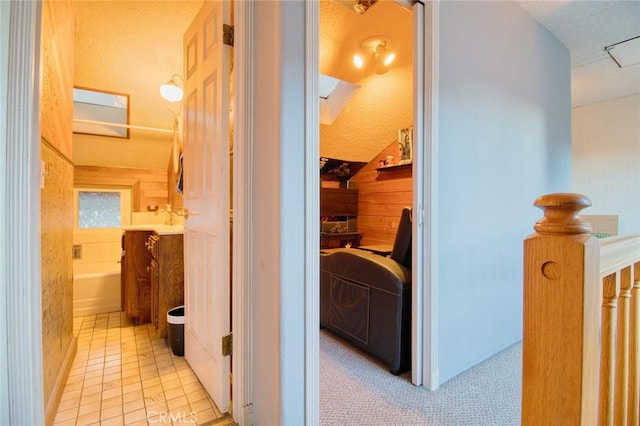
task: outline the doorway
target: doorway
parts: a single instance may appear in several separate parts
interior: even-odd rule
[[[40,310],[41,293],[40,260],[41,250],[38,233],[40,216],[39,203],[41,165],[39,159],[40,138],[38,120],[38,81],[41,15],[41,4],[24,5],[13,1],[8,7],[2,7],[2,22],[11,22],[8,26],[3,26],[2,41],[13,39],[16,47],[3,48],[1,53],[13,59],[5,62],[14,64],[8,71],[9,78],[2,80],[11,82],[7,98],[2,90],[2,100],[10,99],[20,107],[8,113],[7,161],[2,160],[2,170],[8,164],[7,179],[15,184],[2,199],[15,201],[7,205],[3,223],[12,223],[4,243],[14,245],[11,252],[3,245],[3,252],[7,253],[7,277],[11,277],[6,294],[2,291],[2,305],[9,308],[1,324],[3,331],[7,331],[9,346],[1,346],[0,363],[4,366],[13,366],[14,373],[2,377],[2,384],[8,383],[10,392],[3,387],[0,391],[0,412],[11,414],[11,420],[35,425],[44,423],[39,407],[43,406],[38,384],[42,378],[42,343],[43,335],[41,327],[43,314]],[[19,354],[32,353],[33,359],[21,360]],[[71,250],[60,250],[61,254],[70,254]],[[11,19],[4,13],[10,10]],[[7,110],[3,108],[3,120]],[[6,140],[3,133],[2,144]],[[70,192],[71,186],[65,186]]]
[[[131,210],[131,192],[130,188],[88,187],[74,187],[74,218],[72,259],[73,257],[73,318],[89,315],[101,314],[118,311],[121,305],[121,264],[122,249],[121,245],[122,227],[130,224]]]
[[[413,165],[413,150],[401,153],[398,148],[403,136],[413,135],[413,123],[422,124],[417,117],[423,108],[414,106],[421,98],[413,96],[423,86],[414,87],[414,74],[423,55],[417,54],[413,44],[422,45],[419,39],[423,31],[422,10],[413,11],[412,7],[394,2],[378,2],[361,14],[339,2],[325,2],[320,4],[320,72],[349,81],[358,87],[345,109],[330,125],[323,123],[320,127],[320,156],[334,158],[344,155],[355,155],[357,160],[364,160],[365,165],[349,182],[358,189],[360,199],[357,226],[362,235],[361,245],[378,248],[392,246],[403,206],[412,206],[417,213],[420,187],[415,191],[417,183],[411,173],[419,167],[418,157]],[[414,331],[413,371],[412,382],[417,385],[421,384],[421,350],[421,324]],[[420,299],[422,294],[421,281],[416,278],[415,302],[413,310],[414,323],[422,319]],[[395,60],[387,64],[374,63],[384,59],[383,54],[395,53]],[[417,222],[413,232],[416,247],[421,244]],[[365,60],[366,66],[360,68],[351,60],[357,56]],[[415,142],[421,143],[422,127],[416,125]],[[417,151],[423,153],[422,145]],[[416,257],[422,254],[414,251]]]
[[[439,385],[438,371],[437,322],[437,246],[438,242],[437,227],[437,160],[437,121],[432,118],[437,116],[437,63],[438,5],[430,2],[397,1],[405,6],[413,8],[414,48],[415,62],[413,79],[414,85],[415,106],[413,123],[418,125],[414,127],[413,178],[413,207],[414,211],[412,252],[413,256],[412,281],[421,285],[413,286],[412,295],[412,383],[424,386],[431,390],[437,389]],[[308,26],[317,18],[311,10],[306,17]],[[313,407],[314,398],[307,398],[307,407]]]
[[[314,348],[313,330],[309,329],[303,333],[298,330],[303,327],[299,327],[300,323],[289,323],[288,332],[291,328],[295,332],[294,336],[305,335],[311,337],[305,341],[305,360],[309,362],[304,363],[305,379],[300,381],[296,380],[293,382],[289,380],[286,381],[287,389],[293,384],[300,383],[306,387],[303,397],[298,387],[297,391],[299,395],[291,401],[288,401],[284,404],[286,409],[293,408],[293,411],[285,411],[288,419],[292,412],[297,416],[299,414],[298,403],[304,400],[304,405],[309,408],[307,412],[308,418],[312,423],[314,418],[318,419],[314,414],[313,407],[317,405],[317,393],[314,389],[314,374],[314,369],[317,370],[317,345],[315,352],[309,349]],[[313,263],[317,261],[318,233],[317,225],[318,221],[317,206],[315,208],[315,213],[313,205],[317,205],[318,192],[312,188],[308,194],[313,198],[305,201],[305,205],[310,206],[308,210],[308,226],[312,228],[312,232],[305,233],[306,237],[305,239],[311,242],[309,254],[312,252],[317,253],[313,256],[309,255],[308,269],[304,272],[309,291],[304,304],[307,308],[306,311],[311,314],[305,318],[307,322],[313,324],[314,318],[317,318],[317,309],[313,306],[317,306],[317,297],[314,301],[314,279],[317,284],[317,265],[314,270]],[[38,257],[39,253],[38,243],[31,240],[20,240],[20,236],[29,235],[29,230],[33,227],[37,227],[37,212],[30,212],[31,217],[30,221],[22,222],[16,221],[17,226],[14,232],[10,233],[11,241],[16,241],[18,246],[12,247],[14,253],[7,260],[8,265],[15,261],[16,264],[20,265],[19,270],[29,270],[28,266],[18,260],[22,255],[26,260],[30,255]],[[13,319],[11,324],[16,323],[24,325],[29,324],[32,331],[31,333],[20,333],[14,332],[13,335],[24,350],[22,353],[38,353],[38,348],[40,336],[37,322],[40,314],[39,312],[34,314],[30,308],[32,305],[26,302],[21,304],[18,300],[18,311],[22,309],[22,314]],[[28,401],[32,399],[33,390],[31,383],[36,383],[39,376],[37,364],[36,366],[26,367],[17,374],[18,379],[9,381],[20,389],[12,389],[11,399],[19,401]],[[38,186],[36,181],[31,175],[37,175],[33,172],[39,169],[39,164],[34,163],[27,166],[14,157],[9,157],[8,161],[13,162],[24,166],[24,173],[20,174],[17,178],[12,178],[8,183],[8,187],[22,188],[26,185],[33,190],[29,192],[37,203],[37,196]],[[286,4],[287,8],[291,8],[296,9],[297,16],[302,16],[306,22],[306,27],[310,29],[310,34],[313,34],[313,28],[317,27],[317,10],[311,4],[306,12],[297,3],[293,2],[290,4]],[[270,306],[276,306],[278,303],[272,303],[276,297],[273,292],[263,294],[262,292],[258,294],[254,294],[254,300],[258,309],[257,313],[261,315],[271,312]],[[7,210],[7,220],[10,221],[20,217],[29,211],[30,203],[32,200],[27,197],[17,198],[20,202],[10,206]],[[24,97],[20,99],[20,104],[29,105],[33,105],[33,89],[30,90],[28,74],[23,77],[13,74],[9,81],[15,80],[25,88]],[[313,152],[313,146],[309,147],[310,153],[306,158],[308,166],[308,182],[317,182],[317,141],[316,144],[316,153]],[[269,379],[279,373],[280,371],[276,369],[270,369],[265,363],[251,362],[247,359],[243,368],[247,368],[252,365],[259,373]],[[267,161],[260,164],[253,164],[249,161],[243,169],[249,173],[250,167],[254,167],[253,174],[258,177],[265,175],[271,175],[273,169]],[[277,410],[280,400],[276,400],[274,404],[270,404],[274,399],[279,398],[279,394],[275,395],[260,394],[262,401],[260,408],[260,414],[264,414],[265,409],[269,414],[271,412],[269,407],[273,407],[273,411]],[[38,14],[33,9],[38,7],[31,3],[19,6],[28,11],[24,12],[26,17],[22,20],[28,23],[27,27],[33,29],[34,23],[39,20],[34,17]],[[268,117],[259,117],[257,121],[264,120],[264,126],[247,126],[244,130],[250,134],[251,130],[265,130],[264,135],[271,136],[269,129],[273,128],[273,121],[267,121]],[[30,289],[33,283],[38,283],[38,277],[33,278],[30,274],[29,276],[15,280],[15,284],[24,284],[23,290],[35,293],[40,289]],[[420,221],[423,227],[422,231],[418,233],[418,236],[423,233],[429,235],[429,229],[434,219],[426,207],[423,214],[419,214],[426,219]],[[36,132],[29,132],[28,130],[18,134],[20,135],[19,141],[24,141],[23,146],[28,147],[32,141],[37,141],[39,136]],[[16,38],[19,42],[15,45],[33,46],[37,44],[32,34],[27,31],[23,35]],[[431,158],[433,148],[430,141],[428,143],[428,135],[424,135],[426,151],[423,155],[416,151],[414,158],[424,156],[423,161],[427,158]],[[295,339],[290,339],[282,345],[286,349],[293,348],[291,355],[297,363],[300,358],[297,352],[298,343],[293,344]],[[265,16],[272,19],[277,23],[284,18],[263,9],[261,9],[253,15],[257,18]],[[249,401],[247,407],[250,405],[251,397],[253,393],[259,394],[259,390],[266,388],[269,389],[268,382],[262,381],[259,389],[246,389],[249,396],[245,396],[245,401]],[[20,117],[19,123],[28,122],[26,129],[31,129],[31,124],[35,119],[32,114],[27,112],[24,117]],[[268,212],[264,211],[260,221],[265,223],[269,226],[278,221],[272,219]],[[17,417],[27,419],[32,417],[33,413],[28,410],[14,411]],[[273,34],[270,27],[262,20],[256,20],[267,27],[259,29],[266,34]],[[310,64],[317,60],[317,47],[306,60]],[[253,230],[259,236],[274,228],[268,227],[264,227]],[[258,197],[255,202],[260,206],[268,206],[271,200],[266,201]],[[245,336],[240,340],[240,344],[249,345],[252,340],[251,336]],[[297,191],[296,183],[300,180],[293,179],[288,181],[290,185],[284,189],[292,188]],[[425,36],[425,41],[426,45],[422,47],[430,58],[431,48]],[[425,115],[423,121],[427,122],[433,112],[429,109],[421,112]],[[287,295],[288,299],[283,302],[286,302],[294,296],[299,307],[299,292]],[[432,296],[433,291],[426,290],[424,300],[435,300]],[[266,337],[277,334],[274,331],[275,327],[265,329],[266,333]],[[259,346],[268,348],[272,341],[266,342],[258,341]],[[270,69],[261,69],[269,78],[274,77]],[[424,91],[429,94],[430,86],[426,77]],[[266,151],[265,159],[272,159],[274,156],[271,151]],[[291,375],[295,375],[296,369],[290,369],[287,373],[287,378]],[[287,60],[300,61],[299,57],[294,57],[286,56]],[[242,303],[243,299],[234,297],[234,308],[236,303]],[[273,105],[270,101],[258,97],[258,101],[262,100],[265,104]],[[26,64],[26,69],[33,67],[32,63],[25,59]],[[296,27],[295,31],[304,32],[305,25],[300,27]],[[273,253],[272,245],[269,245],[269,249],[265,257]],[[274,275],[270,270],[265,273],[267,279]],[[424,203],[418,202],[415,204],[422,211]],[[262,62],[269,62],[271,58],[260,57]],[[295,225],[297,230],[299,230],[299,222],[293,222],[289,225]],[[246,288],[250,291],[257,288],[247,284]],[[294,310],[290,316],[298,318],[298,313]],[[247,276],[251,276],[250,268],[245,269]],[[252,123],[251,112],[247,112],[250,118],[247,122]],[[24,404],[25,407],[38,406],[37,401],[35,405]],[[272,357],[266,357],[262,361],[271,361]],[[299,276],[299,269],[296,269],[292,272]],[[234,404],[242,399],[234,397]],[[268,52],[271,46],[267,45],[264,52]],[[295,139],[301,133],[297,128]],[[308,135],[313,133],[314,129],[308,129]],[[253,278],[256,280],[266,278],[257,276]],[[296,288],[300,288],[300,282],[296,281]],[[254,5],[246,4],[246,8],[252,8]],[[238,146],[238,151],[234,154],[238,155],[241,148],[242,147]],[[427,200],[432,198],[433,194],[426,196]],[[265,5],[256,5],[256,9],[261,8]],[[42,423],[39,421],[31,421],[27,423]],[[238,89],[247,86],[238,84]],[[240,1],[241,7],[245,7],[245,3]],[[10,301],[13,301],[13,295],[9,295]],[[30,295],[28,300],[32,300],[34,296]],[[299,86],[299,82],[297,79],[294,83]],[[249,239],[248,248],[253,240]],[[261,40],[255,40],[257,46]],[[266,296],[262,300],[257,296]],[[234,328],[237,323],[240,328],[239,322],[234,322]],[[312,116],[317,117],[317,110]],[[37,153],[37,146],[32,148]],[[256,154],[262,154],[262,151],[257,151]],[[414,300],[422,300],[422,298],[414,298]],[[309,45],[313,45],[313,40],[311,40]],[[311,135],[308,140],[314,140]],[[297,141],[292,141],[291,147]],[[428,173],[433,173],[431,167]],[[278,382],[276,377],[272,382]],[[434,315],[433,309],[429,314]],[[248,195],[249,203],[252,199]],[[430,194],[426,188],[425,193]],[[298,108],[298,103],[293,106]],[[317,129],[317,124],[312,128]],[[431,180],[428,185],[433,185]],[[317,99],[317,95],[311,99]],[[278,164],[277,158],[274,164]],[[262,254],[258,249],[258,255]],[[235,410],[237,414],[241,410]],[[295,208],[291,211],[297,212]],[[13,277],[10,272],[8,276]],[[37,268],[34,273],[37,275]],[[251,25],[246,25],[247,29]],[[281,28],[286,28],[283,24]],[[299,113],[294,116],[299,117]],[[236,388],[234,385],[234,395]],[[4,401],[9,401],[7,397]],[[247,237],[243,234],[242,238]],[[299,177],[294,174],[295,178]],[[33,158],[37,158],[37,154]],[[27,338],[31,335],[31,339]],[[314,80],[310,78],[307,80]],[[259,386],[253,386],[255,388]]]

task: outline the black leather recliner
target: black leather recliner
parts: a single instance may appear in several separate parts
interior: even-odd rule
[[[320,326],[330,331],[387,364],[392,374],[399,374],[411,368],[411,208],[403,208],[391,255],[387,257],[356,249],[341,249],[321,252],[320,263]]]

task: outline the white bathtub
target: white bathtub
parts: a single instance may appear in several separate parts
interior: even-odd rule
[[[73,292],[73,307],[74,317],[99,314],[117,311],[121,310],[121,279],[120,264],[115,262],[97,264],[86,265],[74,265]]]

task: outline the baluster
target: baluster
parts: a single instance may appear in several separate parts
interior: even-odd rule
[[[618,301],[618,313],[616,353],[615,404],[615,425],[627,425],[628,411],[629,357],[629,337],[630,326],[629,322],[631,289],[632,289],[631,266],[628,266],[620,271],[620,295]]]
[[[591,205],[587,197],[577,194],[551,194],[537,198],[535,206],[544,209],[544,217],[535,224],[536,234],[526,238],[524,244],[524,296],[522,420],[523,426],[543,424],[571,426],[596,424],[597,418],[599,331],[601,310],[601,285],[598,268],[599,260],[599,242],[589,235],[590,226],[579,217],[580,210]]]
[[[617,319],[617,302],[620,292],[620,282],[618,274],[615,273],[605,277],[602,281],[603,302],[602,307],[602,343],[600,365],[599,420],[599,425],[614,426],[614,404],[615,378],[616,374],[615,369],[615,344]]]
[[[633,264],[633,275],[632,279],[633,285],[631,292],[630,311],[630,325],[629,332],[630,336],[629,343],[629,392],[628,415],[628,426],[636,426],[640,424],[640,325],[640,262]]]

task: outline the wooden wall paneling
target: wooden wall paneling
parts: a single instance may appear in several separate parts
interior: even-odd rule
[[[358,190],[342,188],[321,188],[320,193],[320,214],[323,216],[356,216],[358,213]]]
[[[146,211],[146,206],[150,204],[155,204],[162,206],[169,202],[168,179],[166,171],[161,170],[90,166],[76,166],[74,176],[74,185],[83,185],[120,186],[132,188],[132,211]]]
[[[382,171],[375,170],[379,167],[379,161],[389,155],[394,155],[397,162],[398,154],[397,141],[396,140],[365,166],[352,178],[352,182],[357,182],[359,195],[358,200],[358,232],[363,233],[361,245],[393,244],[401,213],[403,207],[412,205],[412,172],[411,168],[390,169]]]
[[[58,407],[75,353],[77,341],[73,334],[73,281],[71,253],[73,221],[73,190],[72,133],[73,105],[72,101],[75,25],[72,1],[44,1],[42,5],[40,88],[40,156],[45,165],[44,185],[41,190],[40,221],[41,227],[42,353],[43,375],[42,379],[45,407],[45,424],[52,425]]]
[[[360,186],[362,192],[359,198],[359,205],[365,204],[369,204],[378,208],[381,204],[402,206],[411,205],[411,191],[402,190],[402,188],[398,188],[397,190],[380,191],[376,191],[375,186],[366,184]]]
[[[132,205],[131,207],[133,212],[138,212],[146,210],[146,204],[144,208],[140,203],[141,197],[140,181],[137,181],[131,185],[132,201]]]
[[[75,22],[72,2],[68,1],[47,1],[43,3],[42,16],[41,73],[40,125],[41,129],[41,137],[68,159],[72,159],[73,82]]]

